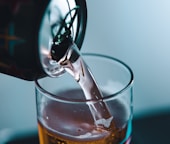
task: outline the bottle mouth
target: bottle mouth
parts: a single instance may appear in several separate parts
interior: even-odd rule
[[[56,61],[52,59],[51,52],[51,47],[54,40],[54,39],[58,38],[62,35],[67,32],[71,32],[68,34],[71,35],[71,36],[78,47],[80,49],[82,45],[84,39],[86,27],[87,19],[87,11],[86,4],[85,0],[80,0],[82,1],[76,0],[51,0],[48,5],[44,13],[44,15],[42,19],[40,28],[39,33],[39,55],[41,66],[45,73],[51,77],[55,77],[59,76],[64,73],[64,69],[60,67],[60,66]]]

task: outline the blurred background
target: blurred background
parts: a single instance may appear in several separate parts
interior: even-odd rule
[[[106,0],[108,1],[101,0],[97,1],[87,0],[88,18],[87,28],[85,38],[82,49],[82,52],[92,52],[106,54],[117,58],[123,61],[131,67],[134,73],[135,78],[134,87],[134,116],[136,117],[141,116],[147,113],[157,113],[170,110],[170,80],[169,76],[170,72],[170,17],[169,19],[170,11],[170,0],[128,0],[130,1],[124,0],[119,1],[117,0]],[[0,74],[0,130],[5,129],[24,130],[37,129],[36,118],[35,98],[34,87],[34,82],[30,82],[26,81],[2,74]]]

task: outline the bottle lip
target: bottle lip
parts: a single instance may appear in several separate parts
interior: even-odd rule
[[[76,44],[79,49],[81,49],[85,35],[86,30],[87,18],[87,11],[86,0],[68,0],[62,1],[64,0],[59,0],[57,1],[53,0],[48,3],[48,4],[44,12],[44,16],[42,17],[38,38],[38,53],[39,57],[40,65],[43,71],[48,75],[52,77],[58,76],[57,72],[51,73],[51,68],[49,71],[48,67],[50,67],[55,70],[56,69],[60,74],[60,70],[58,70],[58,65],[53,62],[51,58],[50,49],[50,45],[53,39],[52,37],[53,33],[53,30],[51,30],[51,26],[55,26],[54,33],[57,34],[63,24],[63,20],[65,24],[69,24],[72,20],[76,12],[76,15],[73,24],[72,23],[73,28],[70,28],[73,34],[74,34],[73,39],[74,43]],[[49,21],[49,17],[51,18],[51,22],[46,22]],[[70,3],[70,6],[67,4]],[[51,11],[51,15],[49,14]]]

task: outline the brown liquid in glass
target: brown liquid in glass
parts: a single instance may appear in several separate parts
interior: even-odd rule
[[[110,104],[117,113],[114,113],[114,118],[111,123],[112,123],[110,127],[109,128],[99,127],[95,125],[93,117],[89,108],[88,105],[84,104],[71,104],[54,101],[52,101],[45,106],[45,108],[42,113],[43,115],[42,119],[38,119],[38,126],[40,142],[42,144],[119,144],[123,141],[125,140],[124,144],[129,144],[130,142],[130,136],[126,137],[127,132],[128,124],[122,126],[123,120],[122,115],[126,116],[127,111],[125,106],[123,105],[121,101],[116,100],[111,103]],[[81,90],[75,89],[77,90],[70,90],[63,92],[59,93],[60,96],[69,97],[80,97],[84,96],[83,92]]]

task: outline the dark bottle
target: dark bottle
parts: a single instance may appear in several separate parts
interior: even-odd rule
[[[0,73],[2,73],[26,80],[33,80],[49,75],[48,71],[48,67],[51,68],[55,64],[51,61],[50,54],[50,42],[58,35],[65,32],[68,27],[71,31],[72,35],[75,42],[80,49],[85,35],[87,15],[86,4],[85,0],[22,0],[12,0],[14,1],[6,0],[0,0]],[[69,28],[67,25],[70,24]]]

